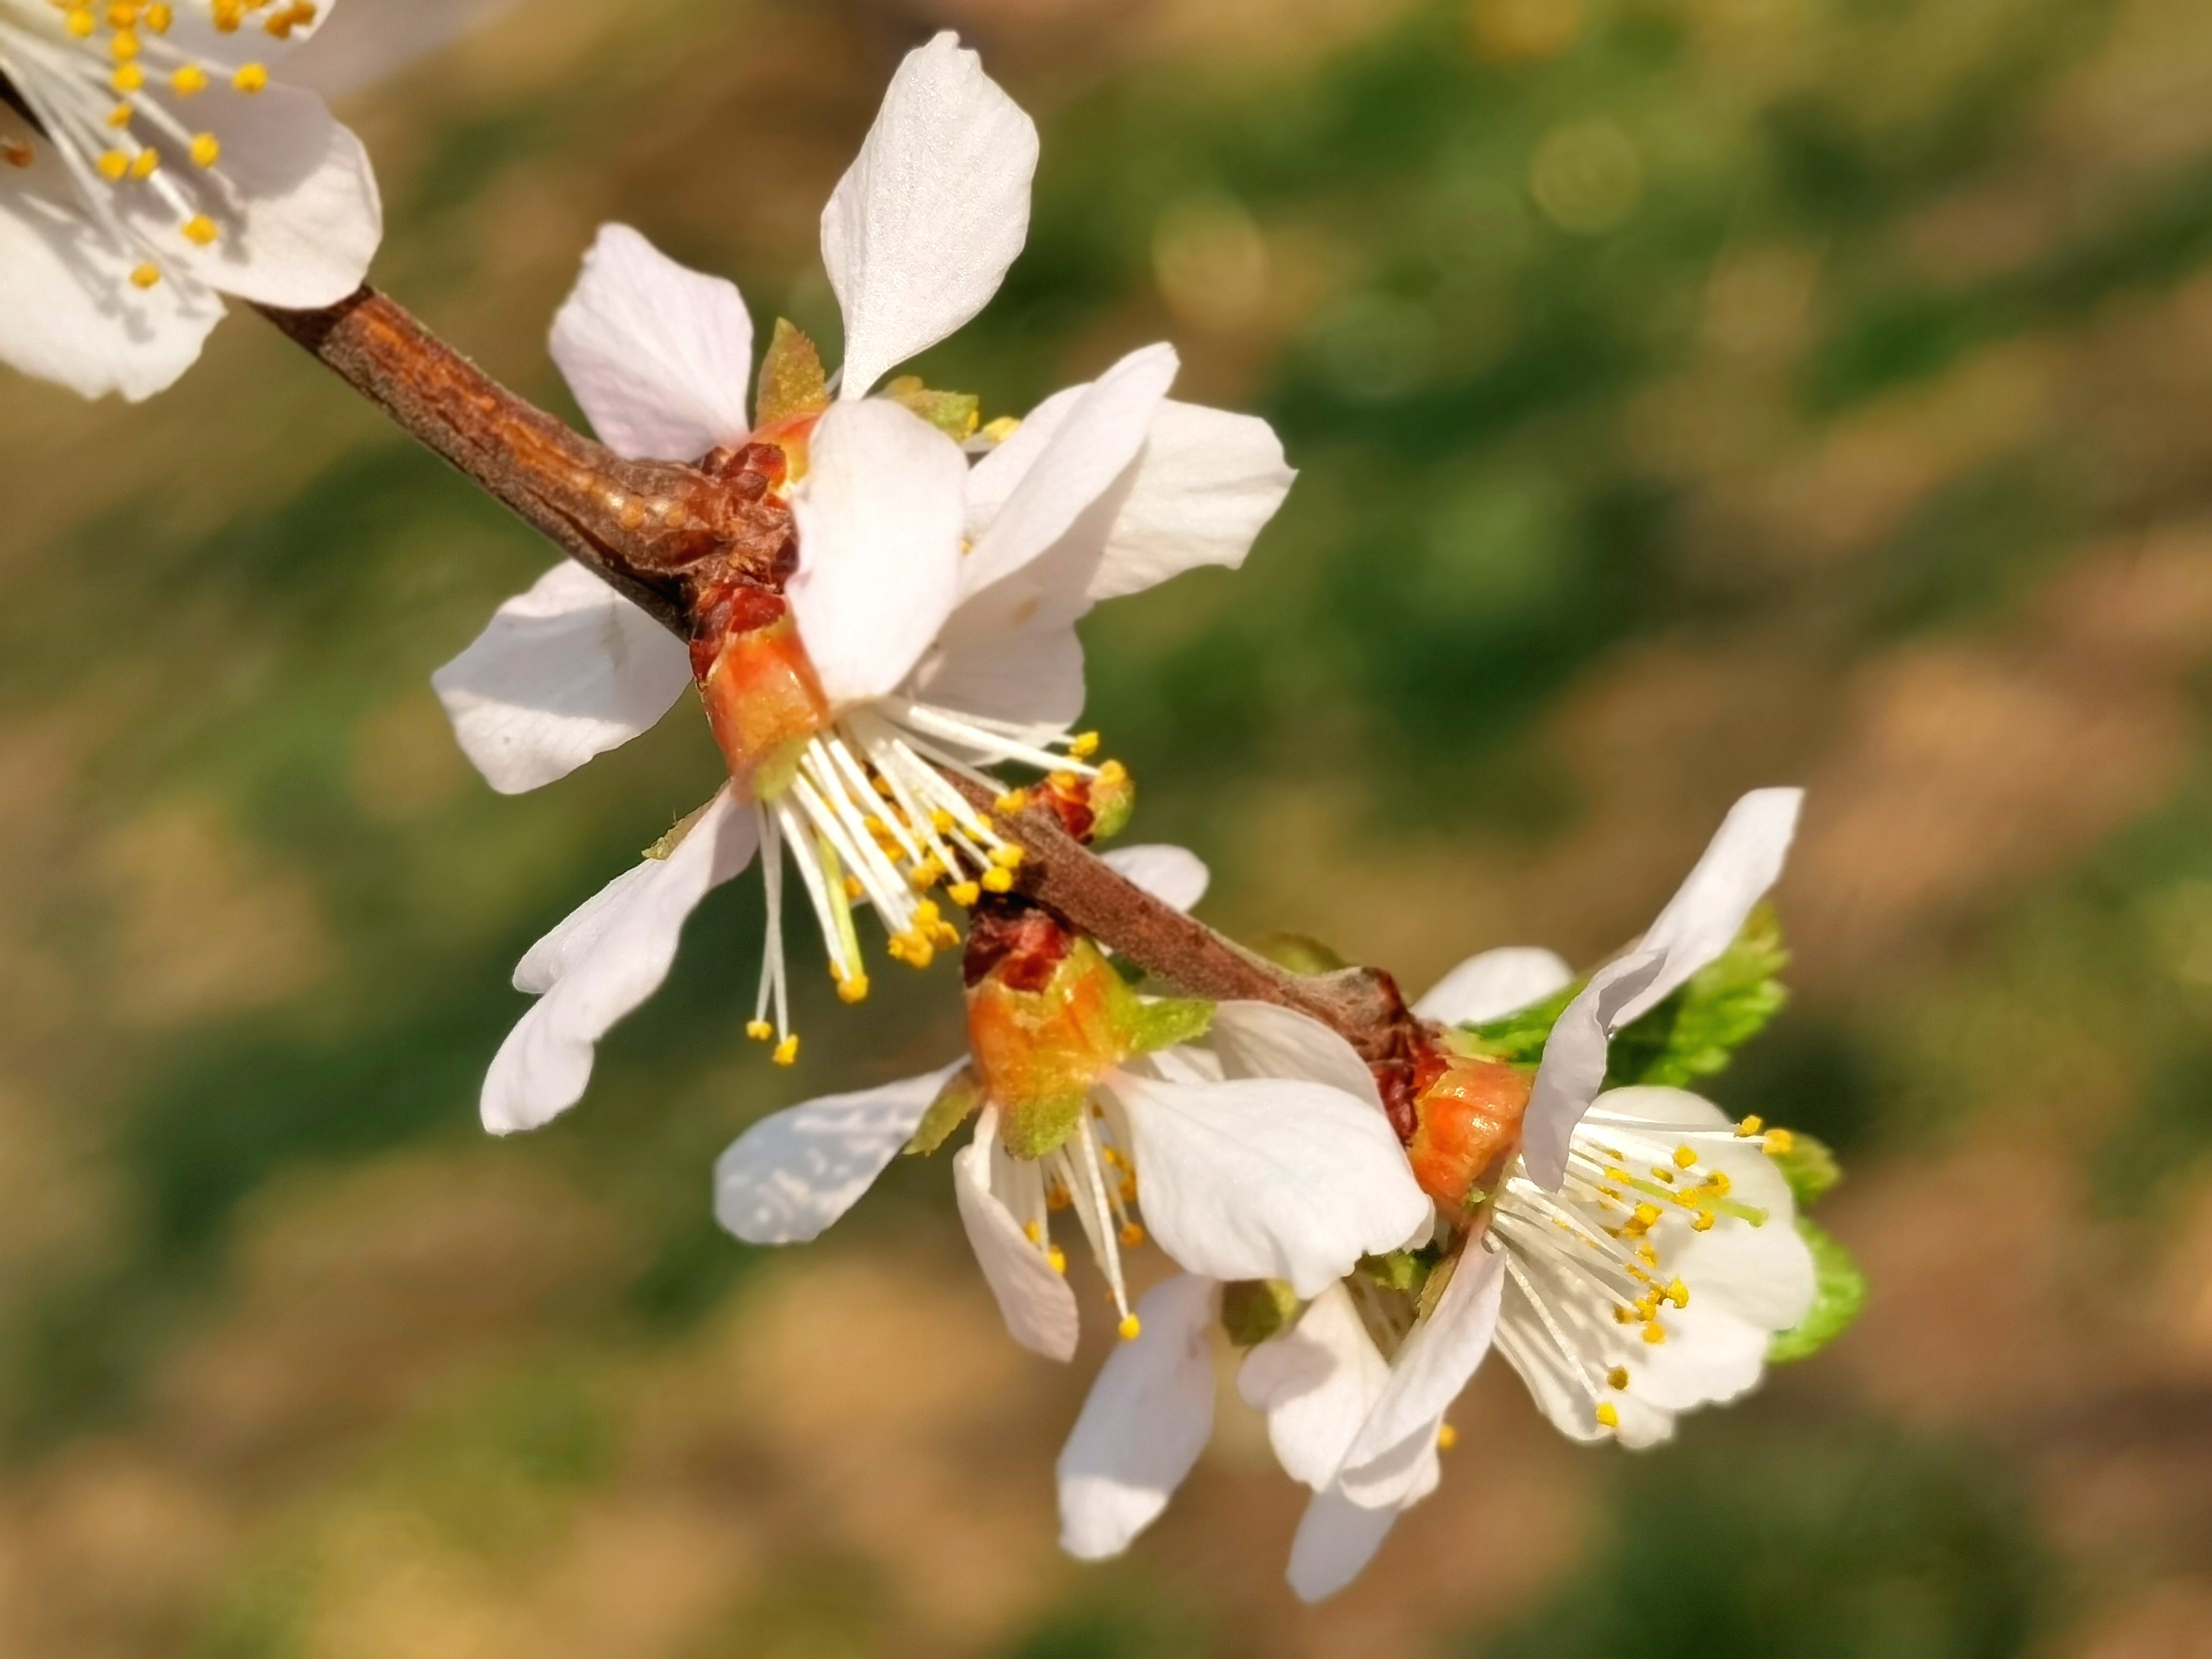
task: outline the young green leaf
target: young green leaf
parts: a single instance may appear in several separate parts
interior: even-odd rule
[[[1770,1364],[1778,1364],[1808,1358],[1835,1340],[1855,1321],[1863,1309],[1869,1290],[1868,1279],[1845,1248],[1832,1236],[1802,1215],[1796,1224],[1814,1256],[1816,1270],[1816,1295],[1813,1306],[1798,1326],[1773,1336],[1766,1356]]]
[[[1778,976],[1789,961],[1777,915],[1771,906],[1760,906],[1727,951],[1612,1041],[1606,1085],[1608,1089],[1638,1085],[1684,1087],[1724,1068],[1736,1049],[1759,1032],[1784,1005],[1787,994]]]

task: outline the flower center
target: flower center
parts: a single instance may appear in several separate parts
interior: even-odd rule
[[[28,131],[0,133],[0,161],[21,168],[32,165],[43,138],[67,167],[89,210],[110,232],[124,234],[124,215],[155,214],[196,248],[217,242],[222,220],[235,218],[235,198],[216,169],[223,148],[215,134],[185,120],[182,106],[222,80],[239,94],[257,94],[269,83],[267,69],[256,61],[229,68],[170,39],[175,11],[165,0],[0,0],[0,54],[9,65],[4,101]],[[232,34],[252,22],[279,41],[313,23],[319,13],[313,0],[211,0],[210,18],[216,31]],[[131,282],[143,289],[160,283],[168,263],[158,249],[131,272]]]

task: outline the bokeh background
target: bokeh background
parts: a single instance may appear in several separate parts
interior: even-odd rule
[[[2212,7],[2177,0],[524,0],[343,106],[376,152],[392,216],[379,279],[500,376],[567,412],[543,332],[598,222],[617,216],[834,342],[813,225],[900,52],[940,24],[961,27],[1044,127],[1033,241],[989,314],[921,367],[1002,414],[1159,337],[1183,351],[1182,396],[1266,413],[1304,476],[1243,574],[1203,572],[1092,620],[1092,715],[1145,787],[1138,837],[1187,841],[1218,869],[1205,914],[1234,933],[1297,927],[1419,985],[1477,947],[1540,941],[1589,961],[1641,927],[1741,788],[1801,781],[1812,805],[1783,898],[1796,1000],[1716,1092],[1833,1142],[1850,1173],[1823,1212],[1875,1277],[1868,1314],[1838,1346],[1645,1456],[1565,1445],[1497,1367],[1462,1402],[1447,1481],[1350,1594],[1307,1612],[1279,1577],[1299,1504],[1237,1401],[1173,1512],[1120,1564],[1082,1570],[1055,1554],[1050,1466],[1103,1339],[1063,1371],[1010,1346],[963,1251],[940,1166],[906,1163],[823,1243],[784,1255],[738,1247],[709,1218],[710,1161],[746,1121],[802,1097],[936,1065],[957,1038],[950,973],[890,977],[858,1012],[808,979],[804,1063],[783,1073],[745,1042],[758,899],[726,889],[695,919],[670,988],[607,1043],[586,1104],[533,1138],[493,1143],[475,1123],[480,1070],[524,1002],[506,980],[524,946],[713,787],[702,723],[684,717],[535,798],[495,799],[454,753],[426,678],[549,554],[249,315],[174,393],[136,410],[0,383],[0,1653],[33,1656],[1136,1659],[1136,1656],[2190,1659],[2212,1650]]]

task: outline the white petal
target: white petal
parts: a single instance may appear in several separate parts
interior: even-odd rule
[[[715,1167],[714,1212],[721,1225],[737,1237],[758,1245],[810,1242],[845,1213],[907,1143],[945,1081],[965,1062],[957,1061],[935,1072],[861,1091],[818,1098],[770,1115],[752,1125],[720,1156]]]
[[[1258,534],[1279,508],[1296,476],[1285,463],[1281,445],[1268,423],[1255,417],[1169,401],[1162,405],[1089,586],[1088,598],[1096,602],[1144,590],[1190,568],[1207,565],[1240,567]]]
[[[1324,1084],[1368,1102],[1379,1112],[1383,1105],[1372,1072],[1343,1036],[1313,1018],[1275,1005],[1233,1000],[1218,1005],[1207,1044],[1223,1059],[1225,1076],[1295,1079]]]
[[[1607,1068],[1612,1033],[1623,1023],[1622,1012],[1666,966],[1661,952],[1644,951],[1617,960],[1601,968],[1561,1013],[1548,1036],[1523,1121],[1522,1156],[1530,1177],[1555,1191],[1565,1176],[1571,1135],[1601,1087]]]
[[[1772,1332],[1740,1319],[1693,1293],[1687,1309],[1662,1311],[1668,1340],[1641,1356],[1643,1363],[1635,1368],[1628,1394],[1671,1413],[1739,1398],[1759,1385]]]
[[[589,1080],[596,1043],[608,1029],[658,988],[672,963],[684,922],[708,891],[738,875],[750,861],[757,847],[757,818],[726,787],[670,855],[624,888],[619,904],[604,906],[574,945],[555,951],[558,975],[539,1001],[524,1015],[495,1057],[482,1091],[481,1112],[487,1129],[500,1134],[539,1127],[580,1099]]]
[[[1665,963],[1659,975],[1622,1011],[1618,1024],[1632,1022],[1728,950],[1755,907],[1780,875],[1803,800],[1802,789],[1768,788],[1748,793],[1736,802],[1692,871],[1637,946],[1638,952],[1662,951]]]
[[[1422,1450],[1433,1454],[1437,1426],[1489,1351],[1497,1321],[1504,1275],[1503,1257],[1475,1246],[1464,1255],[1430,1317],[1418,1324],[1393,1363],[1391,1378],[1348,1449],[1338,1482],[1346,1496],[1363,1503],[1400,1501],[1419,1481],[1407,1476],[1419,1468]]]
[[[972,1141],[952,1159],[956,1199],[966,1234],[1012,1335],[1022,1346],[1062,1364],[1073,1358],[1079,1333],[1079,1314],[1072,1290],[991,1188],[991,1163],[998,1119],[997,1108],[988,1106],[981,1112]]]
[[[0,361],[22,373],[58,383],[88,398],[115,392],[135,402],[167,387],[197,360],[205,337],[223,314],[220,300],[196,284],[166,280],[142,291],[127,280],[143,253],[94,227],[77,204],[75,187],[49,144],[34,144],[31,167],[0,166]]]
[[[891,82],[880,112],[854,163],[840,182],[822,216],[822,254],[846,325],[842,395],[860,398],[889,370],[956,331],[988,304],[1025,240],[1039,141],[1030,119],[982,71],[978,57],[946,32],[907,56]]]
[[[1204,861],[1188,849],[1169,844],[1139,844],[1112,849],[1103,855],[1104,862],[1137,886],[1176,909],[1188,912],[1203,897],[1210,881],[1210,872]]]
[[[433,676],[432,683],[449,714],[460,746],[496,791],[515,794],[552,781],[651,727],[672,704],[692,678],[685,646],[636,605],[579,564],[564,559],[525,593],[504,602],[477,640]]]
[[[799,629],[825,693],[835,705],[873,699],[892,690],[908,676],[951,611],[957,589],[966,461],[952,440],[894,403],[871,401],[836,405],[821,418],[810,441],[810,473],[794,495],[800,563],[787,590]]]
[[[1460,963],[1413,1005],[1413,1012],[1422,1018],[1451,1024],[1477,1024],[1494,1020],[1547,998],[1573,981],[1572,970],[1564,960],[1551,951],[1533,947],[1507,947],[1483,952]]]
[[[1118,1345],[1102,1369],[1057,1463],[1063,1550],[1081,1559],[1116,1556],[1158,1516],[1195,1462],[1211,1431],[1215,1398],[1210,1330],[1218,1308],[1218,1286],[1202,1278],[1182,1274],[1155,1286],[1137,1306],[1140,1335]]]
[[[737,288],[729,282],[685,268],[659,252],[643,235],[624,224],[602,225],[574,285],[551,325],[550,350],[600,440],[627,457],[691,460],[744,437],[750,429],[747,405],[753,335],[750,316]]]
[[[222,145],[219,176],[229,190],[228,202],[210,191],[194,191],[194,200],[218,227],[217,240],[203,249],[182,237],[171,210],[152,196],[131,222],[166,260],[216,289],[259,303],[300,309],[333,304],[360,286],[381,237],[381,210],[374,173],[362,144],[311,94],[274,83],[250,97],[204,95],[187,103],[150,85],[148,94],[189,131],[210,131]],[[173,156],[172,165],[190,172],[190,162]]]
[[[620,925],[643,896],[637,890],[660,881],[665,864],[648,859],[618,875],[533,944],[517,964],[511,979],[515,989],[534,995],[544,995],[593,952],[610,929]]]
[[[1039,728],[1039,736],[1049,739],[1073,726],[1080,715],[1086,698],[1083,648],[1075,629],[1063,615],[1042,616],[1032,610],[1026,623],[1009,623],[1003,617],[1020,604],[1002,606],[979,602],[957,610],[939,636],[939,646],[916,676],[916,693],[922,700],[943,707]]]
[[[1155,344],[1128,355],[1086,389],[1072,404],[963,563],[963,596],[978,593],[1034,560],[1065,536],[1087,508],[1106,493],[1137,458],[1178,368],[1178,360],[1171,346]]]
[[[1351,1443],[1389,1379],[1389,1367],[1366,1332],[1347,1290],[1339,1282],[1326,1288],[1291,1328],[1254,1346],[1237,1372],[1237,1389],[1247,1403],[1267,1415],[1269,1440],[1285,1473],[1318,1491],[1332,1483]]]
[[[971,469],[967,499],[966,537],[970,543],[980,543],[988,533],[1019,485],[1050,447],[1070,412],[1091,389],[1088,382],[1057,391],[1030,412],[1011,434],[981,456]]]
[[[1580,1442],[1593,1443],[1606,1439],[1609,1431],[1597,1422],[1587,1378],[1574,1370],[1546,1331],[1531,1300],[1520,1284],[1509,1279],[1504,1287],[1497,1340],[1497,1349],[1524,1382],[1540,1413],[1561,1433]],[[1629,1419],[1632,1396],[1644,1413],[1651,1410],[1632,1382],[1630,1393],[1614,1396],[1625,1428]]]
[[[1402,1511],[1399,1505],[1364,1508],[1334,1492],[1321,1492],[1311,1498],[1296,1534],[1285,1580],[1300,1600],[1310,1604],[1326,1599],[1351,1583],[1372,1559]]]
[[[1365,1099],[1334,1088],[1304,1081],[1248,1079],[1212,1084],[1170,1083],[1118,1072],[1109,1081],[1132,1127],[1144,1221],[1168,1255],[1188,1271],[1224,1280],[1279,1278],[1309,1297],[1351,1269],[1361,1255],[1393,1249],[1411,1232],[1429,1208],[1388,1121]]]

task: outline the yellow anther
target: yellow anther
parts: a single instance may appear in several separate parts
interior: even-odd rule
[[[100,155],[95,164],[98,171],[110,181],[120,180],[130,168],[131,158],[120,149],[112,149]]]
[[[928,817],[932,826],[939,835],[953,830],[956,820],[951,812],[941,807],[931,811]]]
[[[1663,1344],[1667,1339],[1667,1333],[1656,1317],[1645,1323],[1642,1334],[1643,1340],[1648,1345],[1656,1346]]]
[[[246,9],[242,0],[213,0],[212,11],[216,26],[220,32],[228,33],[234,32],[241,25]]]
[[[1003,442],[1018,428],[1021,423],[1018,418],[1012,416],[1001,416],[981,426],[978,434],[995,445]]]
[[[964,908],[972,908],[980,899],[981,889],[974,880],[965,880],[949,885],[946,890],[949,897],[956,903]]]
[[[857,900],[865,896],[866,890],[864,885],[856,876],[848,874],[844,878],[843,887],[846,896],[850,900]]]
[[[931,942],[918,933],[910,933],[904,936],[907,943],[903,959],[911,966],[918,969],[925,969],[930,966],[933,959],[934,947]]]
[[[1032,1219],[1024,1224],[1023,1231],[1029,1242],[1034,1245],[1041,1243],[1042,1239],[1041,1224],[1036,1220]]]
[[[1025,791],[1015,790],[1002,794],[994,801],[993,810],[1001,814],[1012,814],[1024,810],[1029,804],[1029,798]]]
[[[1617,1391],[1625,1390],[1629,1385],[1630,1377],[1627,1368],[1617,1365],[1608,1371],[1607,1380],[1608,1387]]]
[[[756,1042],[769,1042],[775,1036],[774,1027],[765,1019],[757,1019],[748,1022],[744,1029],[747,1037]]]
[[[1644,1262],[1647,1267],[1656,1268],[1659,1264],[1659,1256],[1656,1247],[1647,1242],[1640,1246],[1636,1253],[1638,1260]]]
[[[1766,1131],[1764,1139],[1764,1150],[1770,1157],[1787,1156],[1794,1148],[1794,1137],[1790,1130],[1780,1128]]]
[[[142,263],[131,272],[129,279],[133,285],[142,289],[149,289],[157,284],[160,280],[161,274],[157,267],[149,263]]]
[[[112,88],[118,94],[131,94],[142,89],[146,80],[143,65],[134,61],[118,64],[110,76],[109,83]]]
[[[1439,1425],[1437,1433],[1437,1446],[1439,1451],[1448,1451],[1452,1449],[1457,1443],[1457,1435],[1455,1427],[1447,1422]]]
[[[1020,868],[1025,856],[1024,849],[1018,846],[1005,845],[992,848],[989,860],[995,866],[1010,870]]]
[[[1127,780],[1128,774],[1126,767],[1120,760],[1109,759],[1100,764],[1097,769],[1097,779],[1099,782],[1111,786],[1118,785]]]
[[[1094,730],[1077,734],[1070,738],[1067,744],[1067,752],[1073,757],[1079,759],[1085,758],[1096,752],[1101,745],[1101,734]]]
[[[1633,1308],[1625,1305],[1616,1305],[1613,1310],[1613,1316],[1617,1324],[1626,1326],[1638,1322],[1638,1315]]]
[[[1617,1431],[1620,1425],[1620,1419],[1617,1409],[1612,1402],[1607,1401],[1598,1404],[1595,1413],[1595,1420],[1607,1429]]]
[[[1686,1170],[1694,1166],[1698,1160],[1698,1153],[1687,1145],[1678,1146],[1673,1156],[1674,1164],[1680,1168]]]
[[[1127,1223],[1120,1229],[1119,1237],[1121,1243],[1126,1248],[1135,1248],[1144,1243],[1146,1235],[1142,1226],[1135,1222]]]
[[[143,180],[148,178],[157,169],[160,163],[160,155],[155,150],[149,148],[142,149],[133,160],[131,168],[131,176],[136,180]]]
[[[127,126],[133,118],[135,112],[134,106],[125,100],[116,104],[110,111],[106,119],[106,126],[118,130]]]
[[[205,72],[197,65],[187,64],[176,70],[169,78],[172,89],[182,96],[191,96],[204,89],[209,82]]]
[[[787,1066],[794,1064],[798,1056],[799,1043],[798,1034],[791,1033],[783,1037],[772,1052],[771,1059],[776,1065]]]
[[[942,866],[932,857],[915,866],[909,873],[909,883],[918,890],[928,890],[942,879],[946,872]]]
[[[167,4],[157,4],[148,7],[143,15],[144,27],[157,34],[166,33],[171,27],[173,20],[172,9]]]
[[[1054,790],[1064,793],[1072,792],[1079,787],[1079,780],[1076,774],[1064,770],[1051,772],[1048,776],[1047,782]]]
[[[1711,1231],[1716,1224],[1716,1217],[1711,1211],[1701,1211],[1692,1217],[1690,1224],[1693,1231],[1703,1232]]]
[[[1122,1340],[1134,1340],[1141,1334],[1141,1324],[1137,1316],[1133,1313],[1123,1316],[1116,1329]]]
[[[1056,1212],[1070,1207],[1073,1200],[1069,1191],[1066,1186],[1055,1182],[1047,1188],[1046,1200],[1048,1210]]]
[[[855,1005],[866,1000],[869,993],[871,984],[866,973],[857,973],[849,975],[839,977],[836,981],[837,993],[841,1000],[848,1005]]]
[[[264,89],[268,85],[269,76],[266,66],[258,64],[249,64],[242,66],[233,74],[232,82],[234,88],[242,93],[252,94]]]
[[[110,28],[120,30],[133,27],[138,20],[138,7],[131,0],[113,0],[107,9],[106,15]]]
[[[1137,1198],[1137,1186],[1135,1177],[1132,1175],[1123,1179],[1118,1187],[1118,1194],[1124,1206],[1133,1205]]]
[[[1727,1197],[1732,1189],[1732,1180],[1725,1170],[1716,1170],[1712,1172],[1708,1183],[1709,1188],[1716,1197]]]
[[[111,36],[110,50],[112,58],[118,63],[131,61],[138,56],[141,49],[136,33],[129,30],[122,30]]]
[[[1686,1309],[1690,1300],[1690,1292],[1684,1281],[1678,1277],[1670,1283],[1665,1291],[1666,1297],[1678,1310]]]
[[[205,215],[198,215],[187,221],[181,228],[185,239],[202,247],[211,246],[217,240],[219,233],[215,222]]]
[[[70,33],[79,39],[86,39],[92,35],[97,27],[97,21],[91,9],[71,9],[65,16],[65,26]]]
[[[1662,1211],[1655,1205],[1647,1201],[1638,1203],[1633,1213],[1633,1223],[1640,1227],[1647,1229],[1655,1224],[1662,1218]]]
[[[1048,1248],[1046,1259],[1052,1271],[1058,1274],[1065,1275],[1066,1269],[1066,1259],[1064,1250],[1056,1244]]]
[[[981,887],[994,893],[1003,894],[1012,890],[1014,882],[1012,872],[1003,867],[994,866],[983,873],[981,879]]]
[[[222,147],[220,142],[212,133],[203,132],[194,136],[191,141],[189,153],[191,160],[198,166],[204,168],[213,167],[220,157]]]
[[[918,928],[933,927],[940,922],[942,915],[939,907],[931,901],[923,901],[917,904],[915,914],[915,923]]]
[[[1676,1171],[1668,1166],[1654,1165],[1650,1170],[1650,1173],[1654,1178],[1666,1184],[1672,1185],[1676,1179]]]
[[[1763,1119],[1756,1115],[1746,1116],[1737,1126],[1735,1133],[1738,1139],[1759,1136],[1764,1127]]]

